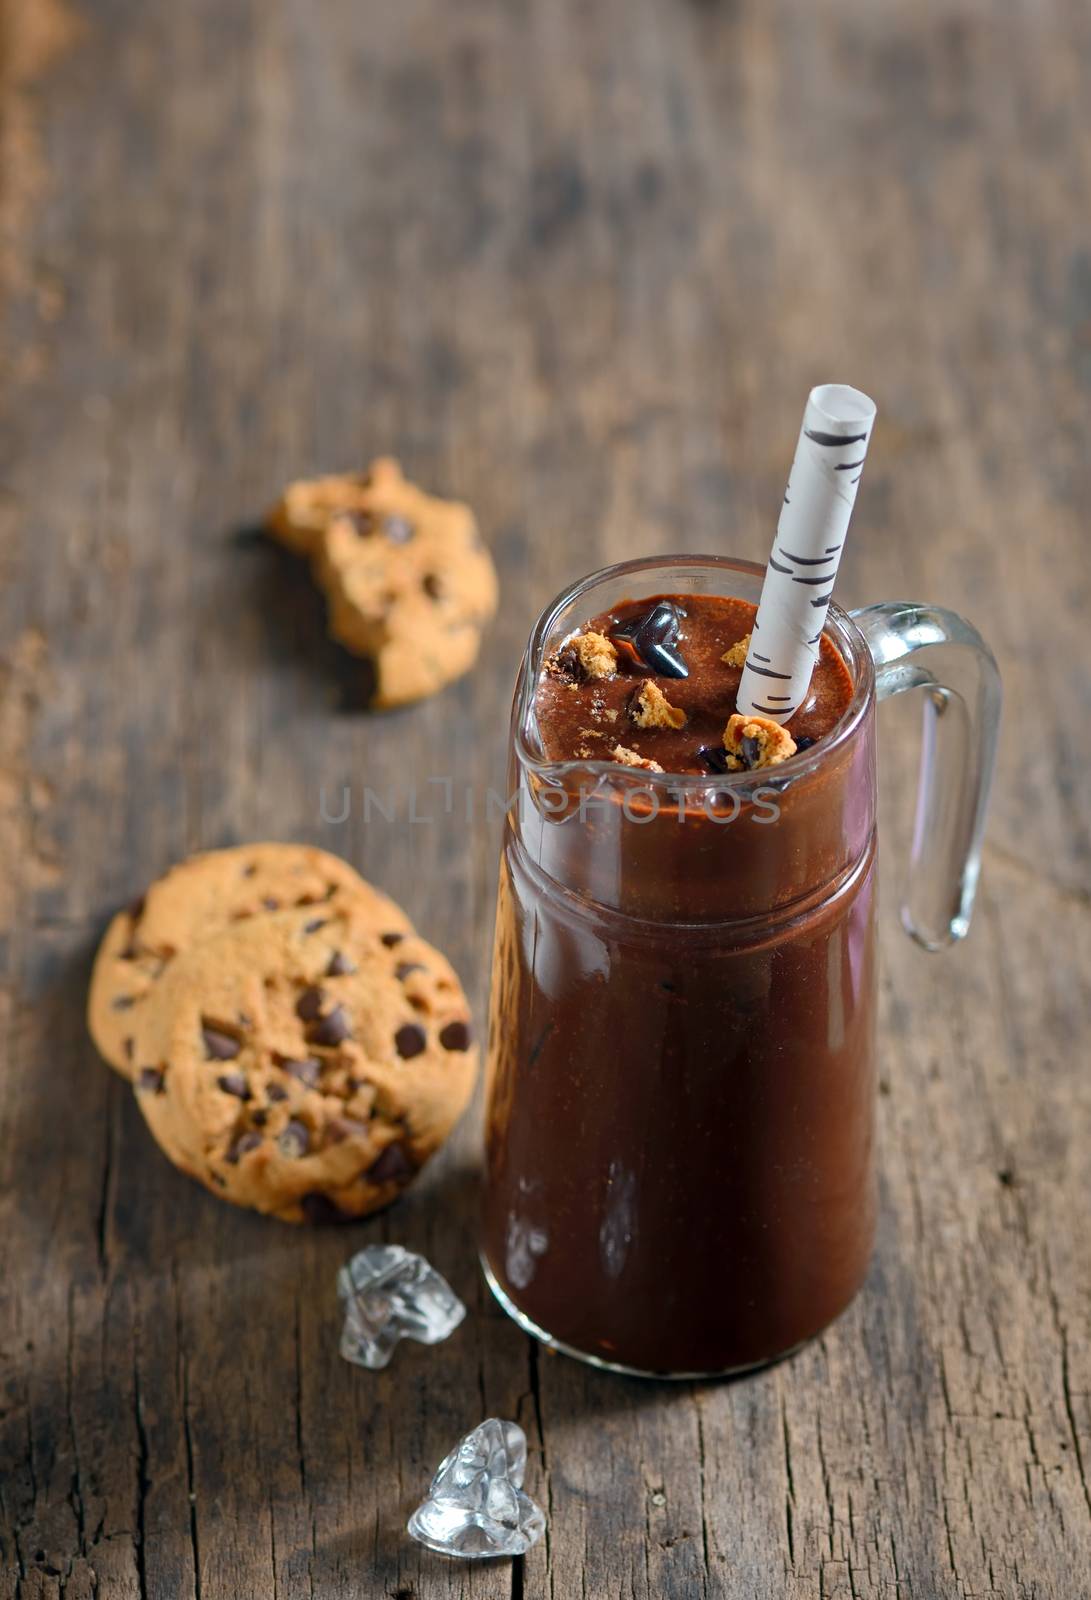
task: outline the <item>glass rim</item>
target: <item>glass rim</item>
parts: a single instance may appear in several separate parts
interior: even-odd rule
[[[765,566],[745,559],[680,552],[632,559],[601,568],[568,585],[541,611],[533,627],[521,665],[514,734],[517,759],[546,783],[560,783],[564,775],[576,771],[592,773],[600,781],[609,778],[627,787],[673,792],[706,791],[711,784],[717,791],[744,794],[771,784],[793,781],[815,771],[853,738],[874,697],[874,662],[866,640],[850,614],[832,601],[823,628],[843,655],[854,684],[850,702],[832,729],[808,750],[794,754],[774,770],[762,767],[748,772],[716,774],[656,772],[628,767],[613,761],[589,758],[549,759],[531,746],[527,731],[533,726],[537,685],[546,650],[560,614],[586,592],[598,585],[672,567],[764,577]]]

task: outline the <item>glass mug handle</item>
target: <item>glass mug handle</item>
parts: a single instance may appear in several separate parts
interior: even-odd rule
[[[900,914],[905,929],[925,949],[935,952],[965,936],[970,926],[998,740],[1002,695],[1000,676],[993,655],[977,631],[959,615],[945,609],[905,602],[886,602],[851,613],[867,641],[875,664],[877,698],[881,700],[911,689],[924,690],[922,755],[908,885]]]

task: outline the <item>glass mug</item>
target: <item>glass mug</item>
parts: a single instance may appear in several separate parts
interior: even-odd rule
[[[758,602],[764,569],[747,562],[679,555],[625,563],[587,577],[560,596],[537,621],[522,665],[513,708],[509,796],[500,872],[488,1058],[483,1264],[492,1292],[519,1325],[549,1345],[603,1367],[660,1377],[722,1374],[764,1364],[811,1338],[850,1304],[867,1270],[875,1228],[875,703],[911,687],[925,690],[925,736],[905,924],[921,945],[938,950],[968,930],[1001,712],[998,669],[980,635],[952,612],[897,602],[848,614],[831,605],[826,626],[853,676],[853,699],[831,732],[784,767],[719,776],[654,774],[609,762],[544,760],[535,720],[535,691],[545,658],[563,638],[624,598],[712,592]]]

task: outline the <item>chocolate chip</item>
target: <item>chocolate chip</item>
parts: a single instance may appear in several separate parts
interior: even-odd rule
[[[119,1011],[127,1010],[135,1004],[136,996],[129,996],[124,995],[115,997],[112,1003],[112,1009]]]
[[[415,1168],[407,1156],[404,1147],[399,1143],[392,1143],[386,1147],[367,1171],[366,1177],[375,1183],[400,1182],[412,1176]]]
[[[122,1048],[126,1060],[131,1061],[133,1056],[134,1042],[132,1038],[124,1038]]]
[[[139,1072],[136,1079],[136,1087],[147,1092],[164,1093],[164,1071],[158,1067],[142,1067]]]
[[[261,1145],[263,1141],[261,1133],[254,1131],[247,1131],[242,1134],[231,1147],[227,1155],[228,1162],[236,1165],[242,1156]]]
[[[470,1047],[472,1036],[470,1026],[464,1021],[457,1020],[446,1024],[440,1032],[439,1039],[442,1046],[446,1049],[452,1051],[465,1051]]]
[[[747,769],[753,769],[760,759],[761,751],[760,741],[756,737],[750,736],[744,736],[740,741],[740,752]]]
[[[311,1042],[326,1046],[335,1046],[352,1037],[351,1024],[343,1007],[335,1006],[327,1015],[316,1022],[308,1032],[308,1037]]]
[[[281,1063],[283,1070],[291,1076],[309,1087],[313,1087],[317,1084],[321,1071],[321,1062],[316,1057],[299,1060],[286,1060]]]
[[[384,521],[384,533],[389,540],[396,544],[404,544],[413,538],[415,531],[413,524],[406,518],[395,515],[388,515]]]
[[[718,774],[726,773],[729,769],[727,752],[725,746],[705,746],[700,748],[697,753],[698,758],[710,772]]]
[[[274,911],[279,909],[280,902],[275,897],[265,896],[262,902],[264,908],[269,911]]]
[[[627,647],[639,664],[660,675],[675,678],[688,678],[688,668],[675,648],[682,612],[671,602],[662,600],[645,613],[616,626],[611,632],[611,638]]]
[[[254,1126],[260,1128],[264,1127],[268,1119],[268,1111],[264,1108],[259,1108],[251,1113],[251,1120]]]
[[[374,535],[376,531],[375,523],[371,514],[365,511],[345,511],[342,515],[348,522],[358,537],[369,537]]]
[[[257,865],[254,863],[247,863],[242,870],[242,875],[245,877],[251,877],[255,875],[257,870]]]
[[[334,977],[352,974],[357,970],[353,963],[339,951],[335,951],[331,957],[329,964],[326,970],[327,976]]]
[[[288,1098],[288,1091],[281,1085],[277,1083],[270,1083],[266,1090],[267,1099],[272,1103],[282,1102]]]
[[[310,1132],[306,1125],[296,1120],[290,1120],[277,1138],[278,1149],[284,1156],[295,1158],[302,1156],[307,1152],[310,1141]]]
[[[393,948],[405,938],[405,934],[401,932],[388,932],[381,935],[381,941],[383,945],[389,948]]]
[[[308,986],[303,991],[296,1003],[295,1010],[297,1016],[303,1021],[312,1021],[319,1016],[325,996],[321,988],[314,986]]]
[[[202,1025],[202,1038],[207,1059],[228,1060],[236,1058],[241,1051],[241,1041],[206,1023]]]
[[[244,1074],[236,1072],[220,1075],[217,1080],[219,1088],[224,1092],[244,1100],[250,1099],[249,1084]]]
[[[439,599],[443,592],[442,586],[440,581],[436,575],[430,573],[425,575],[422,581],[422,585],[427,595],[433,599]]]
[[[318,931],[326,925],[329,919],[323,918],[316,918],[307,922],[304,926],[303,931],[305,935],[310,935]]]
[[[312,1192],[302,1197],[300,1204],[307,1222],[315,1226],[340,1224],[349,1221],[356,1220],[338,1208],[328,1196],[320,1192]]]
[[[416,971],[421,971],[425,970],[423,964],[418,962],[400,962],[395,969],[395,976],[399,981],[403,981],[411,974]]]
[[[808,736],[801,736],[796,742],[797,753],[802,752],[813,747],[817,741],[813,738]]]
[[[394,1043],[401,1058],[410,1059],[425,1051],[427,1044],[427,1037],[423,1029],[415,1024],[405,1024],[397,1030]]]

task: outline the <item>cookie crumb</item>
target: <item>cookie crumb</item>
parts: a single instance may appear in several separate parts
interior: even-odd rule
[[[795,753],[797,748],[795,741],[785,728],[768,718],[735,713],[729,718],[724,735],[724,747],[729,760],[729,770],[752,770],[779,764]]]
[[[643,728],[664,727],[679,729],[685,725],[687,718],[684,710],[671,706],[665,694],[655,682],[646,682],[629,701],[629,716],[636,725]]]
[[[751,634],[747,633],[726,651],[720,658],[723,663],[740,669],[744,667],[751,639]]]
[[[628,767],[639,768],[646,770],[660,773],[664,771],[661,765],[653,760],[643,757],[633,750],[618,744],[613,749],[610,753],[613,760]]]
[[[611,677],[616,673],[618,658],[617,650],[611,641],[599,632],[589,631],[571,639],[547,664],[547,669],[552,675],[567,677],[574,681],[599,680]]]

